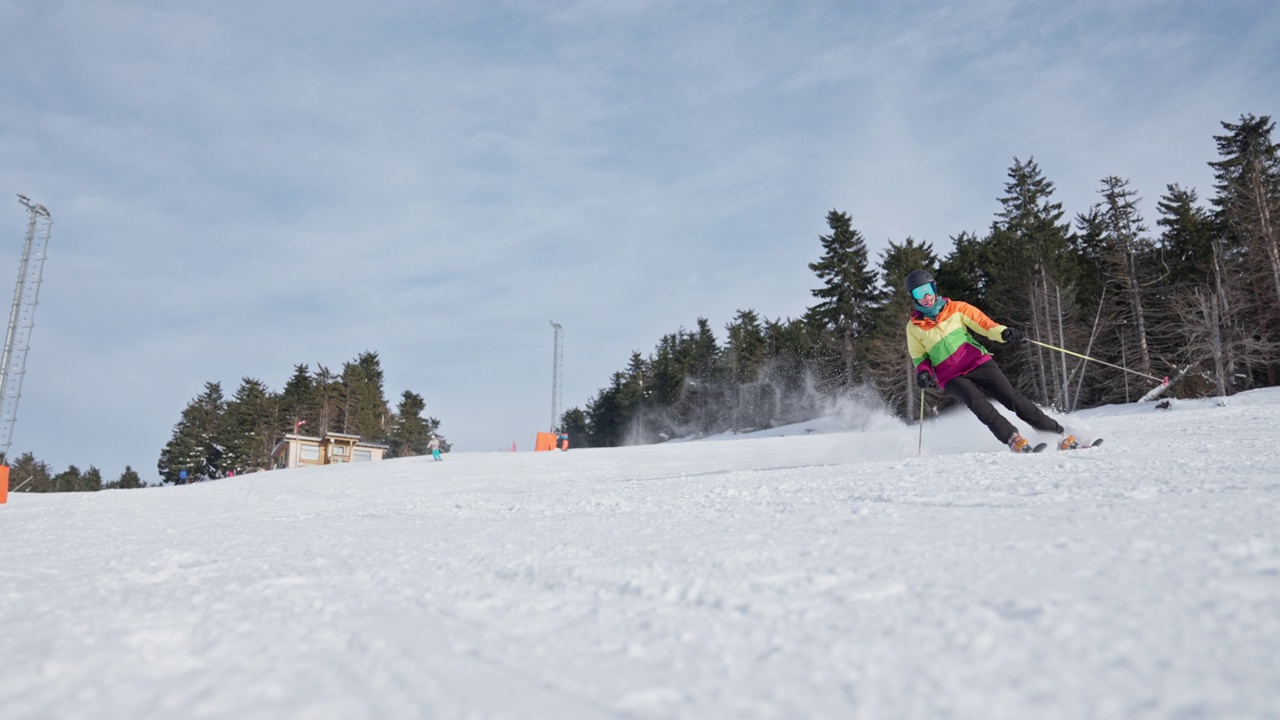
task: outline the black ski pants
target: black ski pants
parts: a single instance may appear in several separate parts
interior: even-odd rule
[[[1041,431],[1061,434],[1065,431],[1060,424],[1045,414],[1033,403],[1015,390],[994,360],[989,360],[968,373],[949,380],[945,386],[945,392],[965,405],[987,426],[998,440],[1006,444],[1017,431],[1016,427],[999,413],[988,400],[988,396],[998,401],[1007,408],[1015,412],[1020,419]]]

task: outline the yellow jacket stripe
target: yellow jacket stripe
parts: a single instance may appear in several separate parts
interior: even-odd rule
[[[940,388],[955,377],[965,374],[991,359],[991,354],[974,338],[975,334],[988,339],[1002,342],[1001,335],[1006,326],[994,322],[979,309],[967,303],[943,298],[945,305],[933,319],[915,311],[906,327],[908,351],[918,373],[922,370],[932,371]]]

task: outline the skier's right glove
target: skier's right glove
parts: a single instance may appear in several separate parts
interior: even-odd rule
[[[1025,338],[1024,333],[1019,329],[1011,327],[1006,327],[1002,334],[1002,341],[1007,344],[1014,345],[1021,343]]]
[[[925,389],[935,388],[937,385],[933,376],[929,371],[925,370],[919,372],[917,375],[917,383],[920,388]]]

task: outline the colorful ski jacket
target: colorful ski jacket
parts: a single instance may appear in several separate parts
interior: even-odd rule
[[[955,377],[966,374],[993,357],[970,333],[975,333],[988,339],[1004,342],[1001,338],[1005,326],[994,322],[977,308],[967,303],[943,298],[945,305],[933,319],[915,310],[906,328],[908,352],[915,366],[916,373],[926,370],[932,372],[940,388]]]

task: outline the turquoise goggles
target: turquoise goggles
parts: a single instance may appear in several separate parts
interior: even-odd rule
[[[918,286],[911,291],[913,298],[918,302],[922,302],[927,295],[937,295],[936,290],[935,283],[931,282],[924,285]]]

